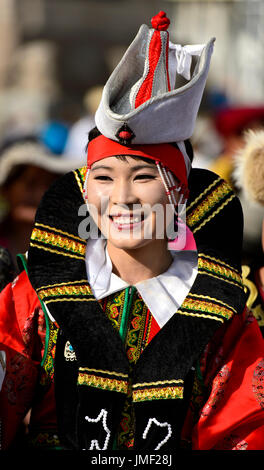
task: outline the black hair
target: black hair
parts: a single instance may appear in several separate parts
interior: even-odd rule
[[[86,146],[86,150],[87,152],[89,142],[103,134],[99,131],[97,127],[95,127],[91,129],[88,136],[88,142]],[[191,162],[193,161],[193,148],[190,140],[188,139],[184,141],[186,150],[186,152]],[[169,144],[171,145],[179,150],[179,148],[176,142],[173,142]]]

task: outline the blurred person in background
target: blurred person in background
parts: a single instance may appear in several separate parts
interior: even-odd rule
[[[0,245],[0,291],[2,291],[7,284],[13,280],[16,274],[16,269],[10,254],[8,250]]]
[[[74,123],[70,129],[65,146],[65,156],[67,155],[71,158],[75,157],[79,159],[79,166],[85,165],[86,159],[86,148],[88,137],[89,132],[95,125],[95,113],[97,109],[100,102],[102,93],[103,87],[99,85],[97,85],[90,88],[85,94],[83,101],[84,107],[87,113]]]
[[[244,215],[244,232],[249,240],[249,231],[255,244],[251,247],[250,256],[246,259],[247,263],[242,266],[242,274],[248,297],[247,304],[254,314],[257,320],[263,335],[264,335],[264,129],[256,131],[250,130],[245,133],[243,146],[235,156],[234,163],[234,168],[232,176],[239,193]],[[257,246],[256,241],[259,242]]]
[[[247,129],[255,129],[263,127],[264,123],[264,106],[225,106],[227,107],[222,107],[215,113],[213,121],[216,130],[222,140],[223,146],[223,150],[214,160],[209,167],[209,169],[217,174],[227,181],[230,185],[234,187],[234,183],[232,179],[232,174],[234,167],[234,154],[244,145],[243,134]]]
[[[0,240],[0,244],[9,251],[13,262],[17,270],[16,254],[27,252],[28,245],[34,222],[36,210],[44,193],[59,176],[75,168],[76,161],[51,152],[36,136],[23,136],[19,136],[10,138],[3,142],[0,151],[0,183],[1,205]],[[45,140],[47,144],[47,136]]]

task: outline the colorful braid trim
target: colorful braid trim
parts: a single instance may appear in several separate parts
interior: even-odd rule
[[[83,190],[86,176],[87,170],[87,166],[84,166],[78,169],[73,171],[74,175],[81,193],[83,196]]]
[[[206,274],[213,275],[216,277],[220,278],[225,281],[234,283],[243,289],[243,284],[242,277],[238,271],[226,264],[221,261],[201,253],[198,256],[198,267],[201,274]]]
[[[76,258],[85,259],[86,242],[80,242],[75,239],[67,237],[61,234],[45,231],[38,228],[34,228],[31,237],[31,242],[32,240],[31,246],[35,247],[67,256],[78,257]],[[57,251],[58,249],[63,251]]]
[[[222,180],[220,177],[215,180],[207,187],[206,188],[202,193],[200,193],[198,197],[187,206],[187,212],[189,213],[192,207],[196,206],[203,197],[211,191],[213,187],[217,186]]]
[[[56,347],[58,332],[59,330],[57,325],[48,318],[47,317],[48,326],[46,334],[46,349],[43,361],[41,364],[42,368],[40,381],[41,385],[46,385],[49,381],[54,379],[54,364]]]
[[[133,390],[132,394],[133,400],[134,402],[138,402],[158,400],[165,399],[182,399],[183,397],[183,386],[167,386],[169,387],[151,388],[147,388],[135,390]]]
[[[127,394],[128,390],[128,375],[120,374],[116,372],[112,372],[92,369],[84,368],[79,368],[79,373],[77,383],[79,385],[84,385],[106,390]],[[90,372],[96,371],[96,375]],[[116,378],[111,377],[114,375]]]
[[[221,180],[218,180],[215,182],[220,183],[217,187],[213,189],[211,193],[206,196],[204,200],[195,208],[190,212],[190,208],[193,207],[193,204],[188,209],[189,214],[187,216],[187,223],[194,233],[219,212],[229,201],[235,197],[230,186],[226,182]],[[208,214],[220,203],[225,199],[227,199],[222,205],[215,210],[207,219],[203,221]],[[227,200],[228,195],[232,196]],[[215,186],[214,182],[211,188]],[[197,198],[197,202],[200,197]],[[208,191],[208,187],[206,191]]]
[[[76,281],[76,282],[61,284],[56,284],[49,286],[39,288],[37,291],[39,298],[47,303],[55,301],[80,300],[94,300],[91,289],[88,284],[84,281]]]
[[[210,318],[218,320],[217,316],[218,317],[225,319],[229,319],[235,314],[232,308],[221,302],[209,297],[206,299],[202,300],[199,298],[195,298],[195,295],[188,294],[190,295],[184,300],[180,310],[177,311],[177,313],[188,314],[189,311],[191,316],[204,316],[204,314]]]

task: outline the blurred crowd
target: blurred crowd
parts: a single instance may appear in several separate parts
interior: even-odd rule
[[[33,225],[36,210],[44,193],[57,177],[69,171],[84,165],[86,161],[86,147],[89,130],[94,126],[94,115],[102,93],[102,86],[97,84],[86,91],[83,96],[80,111],[69,110],[69,103],[66,113],[64,105],[67,101],[60,89],[54,70],[54,52],[51,45],[44,42],[37,42],[24,46],[10,65],[10,79],[8,85],[0,90],[0,255],[0,290],[14,278],[19,269],[16,256],[27,251],[29,240]],[[194,166],[210,169],[229,182],[240,198],[245,217],[243,264],[264,266],[262,240],[262,222],[264,218],[264,204],[257,198],[248,198],[236,175],[236,160],[246,148],[249,129],[253,132],[264,131],[264,100],[263,106],[231,104],[225,94],[217,90],[207,90],[192,140],[194,151]],[[264,154],[260,158],[264,161]]]

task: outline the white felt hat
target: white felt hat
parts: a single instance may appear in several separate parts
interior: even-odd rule
[[[95,116],[95,122],[100,132],[107,138],[126,144],[153,144],[171,142],[180,142],[191,137],[193,132],[198,111],[207,78],[214,42],[214,37],[205,45],[185,46],[175,45],[169,42],[167,28],[170,22],[165,13],[161,12],[152,19],[152,28],[142,24],[136,37],[111,75],[104,88],[100,104]],[[186,79],[187,83],[177,88],[180,75]],[[194,61],[194,56],[199,57],[192,73],[190,71]]]
[[[78,165],[76,159],[72,159],[65,157],[62,155],[55,155],[50,152],[41,144],[37,142],[17,142],[3,150],[0,157],[0,185],[3,185],[6,181],[11,171],[15,166],[22,165],[31,165],[48,170],[49,171],[56,174],[63,174],[75,169]]]

